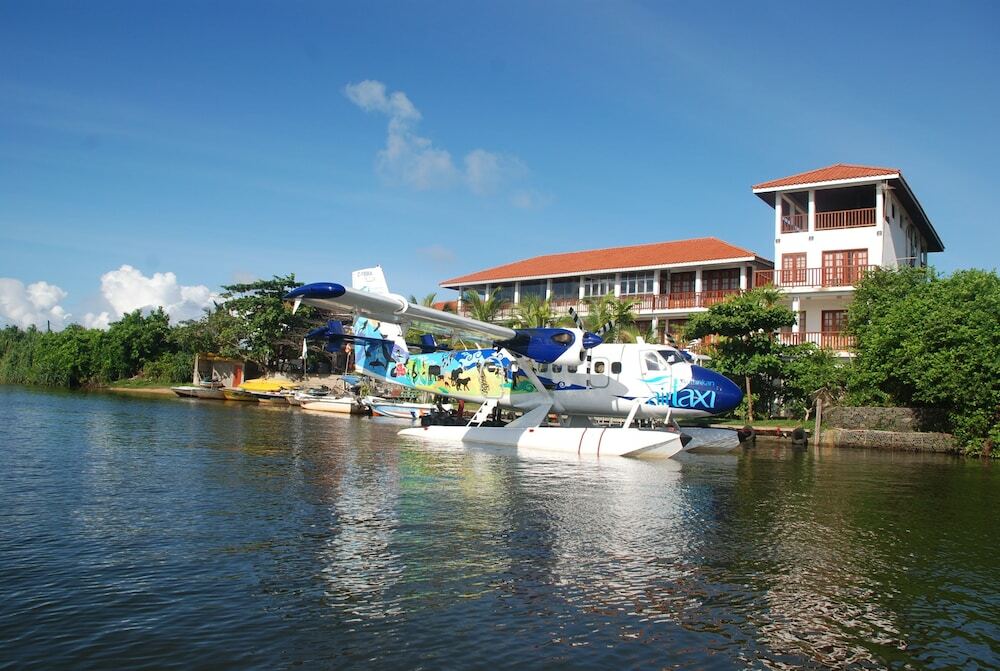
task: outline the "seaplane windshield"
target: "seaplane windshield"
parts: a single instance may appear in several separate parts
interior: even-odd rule
[[[656,351],[648,351],[643,354],[643,365],[647,372],[665,371],[669,369],[668,365],[660,356]]]

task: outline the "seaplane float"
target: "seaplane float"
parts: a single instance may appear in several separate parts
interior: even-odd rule
[[[381,266],[352,272],[352,287],[332,282],[319,282],[298,287],[285,295],[297,311],[301,303],[340,314],[348,312],[356,315],[349,335],[336,319],[306,335],[313,340],[323,340],[328,351],[338,351],[347,343],[353,346],[356,371],[386,383],[455,400],[481,403],[471,420],[458,422],[453,415],[423,418],[421,425],[402,429],[398,435],[427,440],[541,449],[597,456],[673,456],[683,451],[691,437],[678,431],[638,428],[636,420],[655,420],[668,424],[679,419],[704,417],[732,410],[742,401],[742,390],[725,376],[691,362],[684,352],[662,345],[604,343],[600,332],[590,333],[581,327],[512,328],[408,302],[402,295],[390,293]],[[472,349],[451,349],[438,344],[434,334],[451,336],[451,341],[472,341],[489,346]],[[600,426],[591,418],[624,418],[621,426]],[[403,335],[413,328],[423,331],[419,343],[408,344]],[[502,409],[520,415],[504,424]],[[554,426],[548,422],[552,416],[559,417]]]

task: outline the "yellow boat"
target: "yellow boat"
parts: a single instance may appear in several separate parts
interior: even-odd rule
[[[295,389],[301,386],[287,380],[278,380],[258,378],[246,381],[237,388],[249,392],[277,392],[284,389]]]
[[[235,401],[256,402],[257,400],[251,392],[241,389],[229,389],[227,388],[222,390],[226,401]]]

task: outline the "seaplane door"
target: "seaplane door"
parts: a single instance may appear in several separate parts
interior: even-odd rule
[[[609,361],[603,358],[588,356],[587,361],[588,365],[587,369],[588,375],[588,386],[595,388],[603,388],[608,386],[609,382]]]

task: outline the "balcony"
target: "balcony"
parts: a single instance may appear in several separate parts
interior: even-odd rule
[[[860,265],[856,266],[845,266],[814,268],[799,268],[784,270],[756,271],[754,277],[754,287],[772,285],[779,288],[807,287],[812,288],[835,287],[852,287],[869,272],[880,266],[874,265]]]
[[[796,345],[806,343],[812,343],[824,349],[830,349],[838,351],[844,351],[851,350],[855,343],[853,336],[843,332],[782,332],[777,335],[780,343],[787,345]]]
[[[876,209],[874,207],[856,209],[820,212],[815,213],[815,231],[864,227],[876,225]],[[782,215],[781,220],[781,233],[808,232],[808,215],[803,213],[798,214]]]

